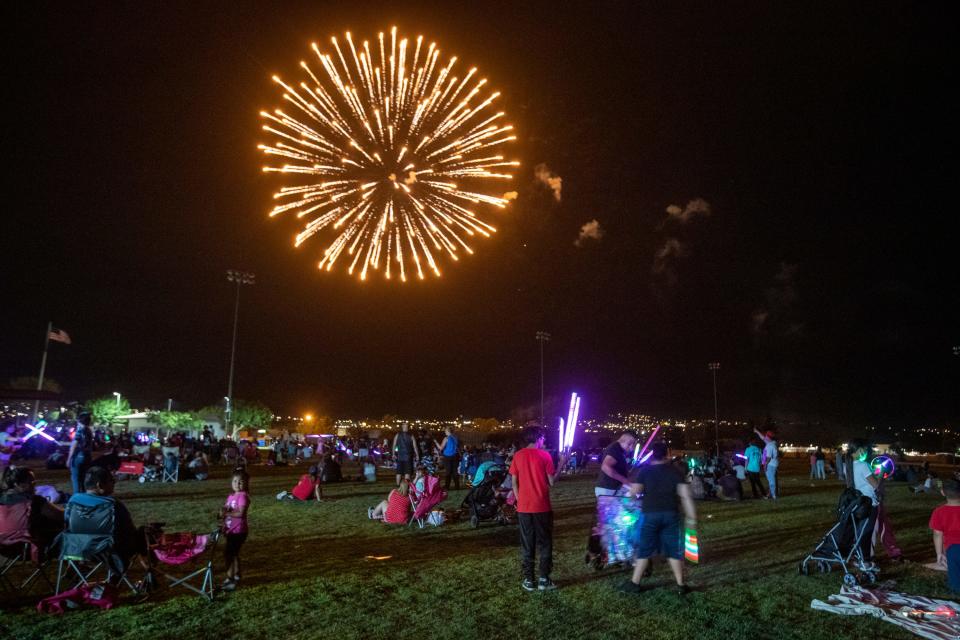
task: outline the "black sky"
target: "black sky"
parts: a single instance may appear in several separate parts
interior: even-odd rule
[[[726,415],[896,424],[958,420],[960,361],[950,351],[960,340],[953,192],[957,141],[954,104],[956,27],[942,3],[705,3],[701,4],[569,3],[324,3],[300,3],[56,3],[5,8],[8,195],[2,234],[6,260],[0,280],[0,380],[36,373],[47,319],[71,333],[75,344],[52,349],[48,371],[73,399],[120,390],[137,404],[159,405],[171,396],[186,408],[214,402],[225,394],[233,297],[224,270],[238,267],[257,273],[257,285],[243,291],[236,394],[288,411],[312,410],[339,415],[503,415],[538,398],[536,330],[547,330],[548,396],[580,390],[589,415],[616,409],[705,415],[712,404],[707,361],[720,360],[722,408]],[[294,76],[311,43],[346,31],[372,38],[395,23],[406,35],[423,34],[490,77],[520,134],[514,153],[524,162],[517,205],[473,256],[424,283],[364,283],[315,270],[322,243],[291,248],[296,222],[266,217],[277,182],[261,174],[259,110],[279,103],[269,75]],[[666,206],[708,200],[713,214],[684,224],[666,222]],[[560,205],[532,177],[539,162],[564,178]],[[601,241],[574,248],[579,227],[596,218],[606,233]],[[655,255],[673,237],[684,253],[654,274]]]

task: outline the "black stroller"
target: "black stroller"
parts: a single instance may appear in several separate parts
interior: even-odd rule
[[[484,521],[494,521],[502,525],[508,524],[509,518],[504,508],[508,491],[499,489],[507,474],[506,468],[501,465],[492,465],[486,469],[482,481],[478,484],[471,488],[461,505],[461,510],[467,510],[470,515],[470,523],[473,528],[478,528],[480,523]]]
[[[848,488],[841,494],[838,504],[838,520],[817,545],[813,552],[800,563],[799,572],[803,575],[808,575],[810,571],[809,564],[815,562],[817,571],[821,573],[831,573],[833,564],[839,565],[844,571],[843,582],[850,587],[861,581],[871,584],[877,583],[879,569],[866,561],[861,550],[861,542],[869,523],[871,508],[871,500],[855,489]],[[850,565],[859,571],[859,575],[851,572]]]

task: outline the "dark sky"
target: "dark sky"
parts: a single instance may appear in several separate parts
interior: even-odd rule
[[[959,419],[960,361],[950,351],[960,340],[954,201],[957,137],[950,88],[956,86],[956,27],[943,5],[932,3],[670,3],[473,3],[312,3],[56,3],[8,6],[5,72],[7,195],[2,234],[6,260],[0,278],[0,381],[37,372],[46,320],[71,333],[73,346],[53,345],[48,371],[73,399],[119,390],[141,406],[173,398],[184,408],[214,402],[226,393],[233,294],[224,270],[239,267],[257,273],[257,285],[243,291],[236,393],[284,411],[318,411],[340,416],[419,415],[505,415],[538,399],[537,329],[552,333],[546,356],[548,396],[579,390],[588,416],[619,409],[704,416],[713,408],[707,361],[718,360],[723,415],[906,425]],[[396,24],[409,37],[422,33],[489,76],[519,132],[520,198],[474,255],[424,283],[361,282],[315,270],[323,242],[292,249],[295,220],[266,217],[279,182],[261,174],[259,110],[280,103],[269,75],[294,76],[310,42],[351,31],[370,38]],[[700,198],[709,202],[712,215],[667,222],[666,208]],[[532,175],[543,162],[564,179],[561,204]],[[574,247],[579,227],[595,218],[606,233],[600,241]]]

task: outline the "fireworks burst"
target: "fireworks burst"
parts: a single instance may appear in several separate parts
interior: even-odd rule
[[[348,31],[345,45],[331,37],[334,54],[322,53],[315,42],[312,47],[318,59],[313,66],[304,61],[300,64],[308,79],[294,86],[274,77],[291,109],[260,113],[266,122],[262,128],[276,137],[272,143],[258,148],[283,165],[263,167],[264,172],[307,175],[309,183],[284,186],[273,196],[278,203],[269,215],[291,212],[308,220],[295,240],[296,247],[325,228],[335,233],[318,266],[329,271],[339,259],[363,280],[371,269],[406,281],[409,272],[423,279],[426,269],[440,276],[438,262],[445,255],[456,261],[460,252],[473,253],[467,241],[477,235],[488,237],[496,229],[480,218],[474,209],[483,204],[503,209],[511,198],[504,188],[492,189],[512,179],[509,169],[520,164],[502,156],[501,146],[516,139],[502,111],[493,112],[499,92],[485,93],[486,79],[478,79],[475,67],[459,78],[454,72],[455,56],[446,65],[438,64],[440,53],[435,44],[424,45],[422,35],[413,43],[398,38],[395,26],[386,38],[381,31],[377,42],[356,46]]]

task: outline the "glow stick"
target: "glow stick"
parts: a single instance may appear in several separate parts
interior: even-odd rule
[[[45,424],[38,424],[37,426],[26,424],[25,426],[31,431],[22,438],[21,442],[25,442],[35,435],[39,435],[51,441],[55,442],[54,438],[42,431]]]
[[[559,432],[558,447],[558,451],[562,450],[564,445],[564,436],[565,438],[564,429],[564,419],[561,417],[559,420]]]
[[[741,459],[745,460],[747,459],[745,455],[741,454],[737,453],[739,454],[735,454],[735,457],[741,458]]]
[[[685,532],[684,547],[684,555],[687,560],[693,563],[699,563],[699,547],[696,529],[687,528]]]
[[[646,453],[643,457],[638,463],[638,464],[642,464],[646,462],[652,455],[652,451]]]
[[[580,402],[581,398],[575,394],[576,400],[574,407],[573,417],[572,422],[568,425],[566,437],[567,436],[566,448],[569,449],[572,447],[580,410]]]
[[[574,409],[576,401],[577,395],[576,393],[572,393],[566,421],[567,428],[568,430],[573,427],[574,417]],[[565,448],[566,444],[566,438],[562,438],[560,442],[560,447],[561,449]]]
[[[633,455],[633,459],[635,463],[638,459],[641,445],[640,446],[639,440],[636,444]]]
[[[648,439],[641,450],[634,456],[636,461],[647,449],[658,432],[661,426],[658,422]]]

